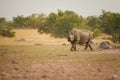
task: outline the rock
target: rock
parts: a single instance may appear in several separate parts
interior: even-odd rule
[[[27,40],[23,38],[20,38],[20,39],[16,41],[21,42],[25,42]]]
[[[35,44],[33,45],[40,46],[41,46],[41,44]]]
[[[92,65],[88,64],[86,65],[89,67]]]
[[[66,54],[58,54],[60,55],[56,55],[59,56],[69,56]]]
[[[24,72],[29,73],[32,71],[27,70]]]
[[[64,42],[62,45],[66,46],[66,44]]]
[[[117,80],[117,75],[115,74],[112,75],[112,80]]]
[[[5,55],[1,54],[0,56],[3,57]]]
[[[7,76],[7,73],[5,72],[1,72],[1,76]]]
[[[19,70],[19,68],[15,67],[14,70]]]
[[[17,74],[12,77],[14,78],[22,78],[22,75],[21,74]]]
[[[12,60],[12,63],[15,64],[20,63],[16,60]]]
[[[27,77],[28,76],[24,75],[24,78],[27,79]]]
[[[99,48],[104,49],[108,49],[113,48],[109,42],[108,41],[104,41],[100,43]]]
[[[73,80],[73,78],[72,77],[68,77],[68,80]]]
[[[41,77],[43,78],[47,78],[47,75],[42,75]]]
[[[97,70],[100,74],[101,70],[102,72],[101,68],[97,68]]]

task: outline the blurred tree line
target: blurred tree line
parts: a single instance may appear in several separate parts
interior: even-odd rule
[[[4,18],[0,18],[0,36],[4,31],[2,30],[8,30],[6,31],[10,32],[12,27],[14,29],[25,28],[33,28],[38,29],[38,32],[43,33],[43,32],[47,33],[51,33],[52,36],[57,37],[65,37],[65,35],[66,31],[72,29],[74,27],[78,28],[79,29],[86,29],[90,30],[94,32],[94,37],[95,37],[99,36],[101,32],[103,32],[109,34],[113,36],[112,41],[120,43],[120,13],[115,13],[108,11],[102,10],[101,14],[98,16],[92,16],[84,17],[80,16],[76,13],[72,11],[66,10],[68,11],[63,11],[58,9],[58,12],[56,13],[51,12],[47,17],[45,14],[33,14],[29,16],[25,17],[23,15],[15,17],[13,17],[12,21],[8,21],[3,17]],[[14,33],[15,32],[12,32],[12,36]]]
[[[5,21],[7,20],[3,17],[4,18],[0,18],[0,36],[7,37],[14,37],[15,36],[15,32],[13,31],[12,30],[12,26],[11,28],[12,24],[11,26],[12,23],[9,21]]]

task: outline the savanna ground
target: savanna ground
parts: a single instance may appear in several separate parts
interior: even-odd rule
[[[120,80],[120,47],[111,49],[103,50],[98,49],[98,44],[103,40],[99,39],[94,39],[95,44],[93,44],[94,51],[89,51],[91,50],[84,51],[84,46],[77,46],[78,51],[71,52],[70,49],[70,43],[68,43],[66,39],[57,39],[50,36],[50,34],[39,34],[38,35],[37,30],[32,30],[26,29],[28,30],[24,30],[18,29],[20,30],[15,30],[17,35],[13,38],[6,38],[0,37],[0,80]]]

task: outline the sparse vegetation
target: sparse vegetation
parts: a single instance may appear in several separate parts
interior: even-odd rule
[[[45,14],[33,14],[29,16],[25,17],[23,15],[15,17],[14,16],[12,21],[6,21],[6,19],[4,18],[0,18],[0,28],[6,27],[21,28],[34,28],[38,29],[38,32],[43,33],[51,33],[52,36],[57,37],[61,37],[59,38],[65,37],[66,30],[69,30],[75,27],[79,29],[88,29],[94,32],[94,37],[100,36],[99,35],[104,32],[113,36],[113,42],[117,42],[120,43],[120,13],[115,13],[108,11],[102,10],[102,13],[98,16],[89,16],[85,18],[72,11],[67,10],[67,11],[58,10],[58,12],[56,13],[51,12],[47,17]]]

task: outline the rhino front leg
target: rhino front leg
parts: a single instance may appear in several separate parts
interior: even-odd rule
[[[76,43],[72,43],[71,51],[76,51]]]
[[[73,48],[75,52],[76,50],[76,44],[73,44]]]

